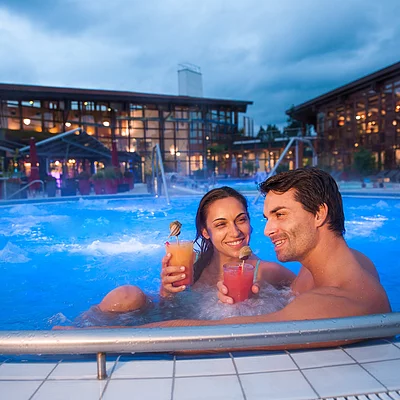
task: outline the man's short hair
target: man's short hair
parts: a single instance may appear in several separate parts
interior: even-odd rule
[[[331,175],[317,168],[306,167],[280,173],[269,178],[258,186],[261,193],[266,194],[270,191],[278,193],[284,193],[291,189],[295,189],[294,197],[296,201],[300,202],[305,210],[315,215],[321,205],[326,204],[328,208],[328,216],[327,221],[329,229],[336,233],[340,237],[345,233],[342,198],[337,185]]]

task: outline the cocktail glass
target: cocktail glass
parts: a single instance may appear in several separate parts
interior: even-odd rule
[[[180,240],[179,242],[169,243],[166,244],[166,252],[171,254],[170,265],[177,266],[184,266],[185,270],[184,272],[186,276],[185,278],[175,282],[172,285],[176,287],[183,285],[189,286],[193,284],[193,264],[194,260],[193,247],[193,241],[184,241]]]
[[[228,293],[227,295],[233,299],[235,303],[243,301],[247,299],[251,296],[251,290],[253,283],[254,275],[254,271],[255,267],[250,264],[244,264],[237,262],[232,263],[227,263],[223,265],[224,281],[224,285],[228,288]]]

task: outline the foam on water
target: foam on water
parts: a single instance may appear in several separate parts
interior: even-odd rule
[[[7,242],[6,246],[1,250],[0,251],[0,263],[9,263],[13,264],[22,263],[26,263],[32,260],[28,257],[28,253],[20,247],[10,242]]]
[[[87,245],[74,245],[70,247],[70,253],[79,253],[91,255],[114,255],[128,253],[133,253],[137,254],[141,252],[150,253],[154,250],[163,247],[159,244],[151,244],[153,243],[146,244],[142,242],[135,238],[131,238],[126,241],[123,240],[119,241],[108,242],[97,240]]]
[[[146,306],[142,309],[126,313],[102,313],[96,304],[80,315],[73,321],[72,325],[79,327],[102,326],[135,326],[153,322],[177,319],[189,319],[218,320],[238,316],[254,316],[278,311],[290,302],[294,297],[289,288],[277,289],[269,284],[265,284],[260,287],[260,292],[249,299],[239,303],[231,305],[222,303],[218,300],[216,287],[202,286],[192,290],[188,290],[165,299],[160,299],[155,296],[148,298]],[[58,321],[63,325],[71,325],[70,320]]]

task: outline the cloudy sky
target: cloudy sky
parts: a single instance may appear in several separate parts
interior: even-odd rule
[[[0,0],[0,82],[123,90],[167,94],[178,94],[177,68],[179,63],[189,62],[200,67],[203,75],[203,90],[206,97],[255,101],[248,111],[256,126],[274,122],[282,127],[286,121],[285,110],[351,81],[394,63],[400,61],[400,0],[219,0]]]

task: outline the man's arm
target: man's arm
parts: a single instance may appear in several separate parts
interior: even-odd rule
[[[298,296],[282,310],[273,313],[255,316],[232,317],[217,321],[195,320],[177,320],[158,322],[145,325],[142,327],[172,327],[240,324],[302,320],[348,317],[390,312],[390,306],[385,296],[382,296],[378,293],[370,293],[369,302],[362,298],[358,299],[354,294],[346,290],[330,287],[314,289]]]

